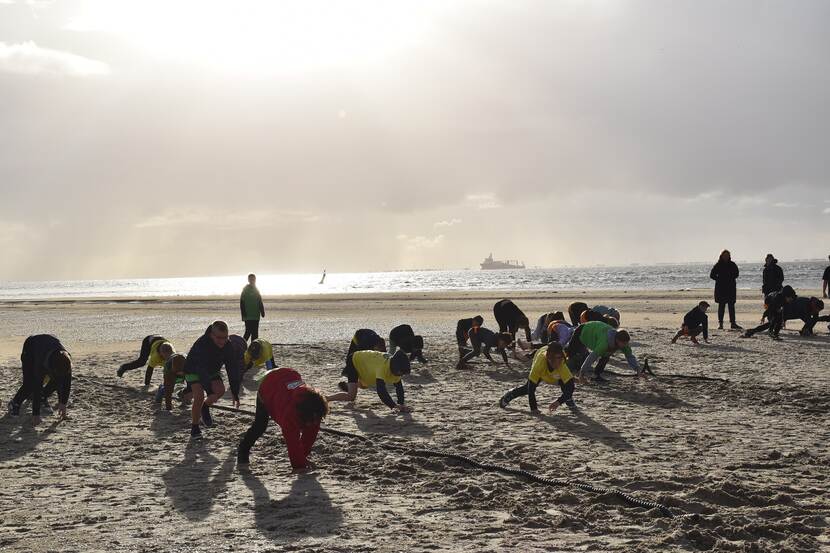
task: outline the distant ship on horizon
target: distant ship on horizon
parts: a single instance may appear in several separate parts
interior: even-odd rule
[[[480,265],[482,270],[509,269],[525,269],[524,263],[520,263],[516,260],[508,260],[502,261],[493,259],[492,252]]]

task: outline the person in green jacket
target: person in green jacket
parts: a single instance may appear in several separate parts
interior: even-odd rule
[[[598,321],[592,321],[580,325],[575,331],[568,345],[568,363],[571,371],[578,372],[578,377],[581,381],[585,380],[585,374],[592,369],[595,362],[599,361],[594,370],[595,380],[599,382],[605,381],[602,374],[610,356],[617,351],[623,352],[629,365],[639,376],[644,376],[630,346],[630,334],[625,329],[616,329],[604,322]]]
[[[258,339],[258,331],[260,318],[265,316],[265,312],[264,307],[260,293],[256,287],[256,274],[248,274],[248,283],[243,289],[240,298],[240,307],[242,319],[245,325],[245,331],[243,337],[246,343],[250,337],[253,341]]]

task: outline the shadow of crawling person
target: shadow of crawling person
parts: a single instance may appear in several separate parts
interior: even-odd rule
[[[168,494],[172,501],[174,509],[182,513],[190,520],[203,520],[208,516],[217,497],[222,494],[231,479],[236,460],[235,450],[231,450],[225,460],[220,464],[219,460],[207,450],[210,445],[201,440],[191,440],[186,447],[183,459],[162,475]]]
[[[636,387],[630,385],[630,378],[619,387],[612,381],[608,384],[590,386],[590,391],[599,395],[616,399],[625,402],[634,403],[648,407],[654,407],[663,409],[686,408],[697,408],[698,406],[687,402],[673,395],[664,389],[661,384],[655,381],[644,381],[644,386]]]
[[[243,481],[253,494],[255,524],[262,533],[269,534],[277,541],[285,541],[301,537],[329,535],[341,526],[343,519],[341,509],[333,505],[329,495],[318,481],[315,474],[302,474],[296,475],[287,494],[278,500],[272,500],[269,490],[253,471],[247,469],[239,471]]]
[[[609,428],[600,422],[594,419],[581,410],[570,411],[563,407],[560,412],[552,415],[541,414],[536,416],[541,420],[547,422],[560,431],[566,432],[577,437],[599,442],[616,450],[634,450],[633,445],[618,432]],[[509,407],[505,410],[516,410]]]
[[[61,421],[55,418],[48,423],[44,422],[33,428],[31,416],[23,416],[13,417],[7,413],[0,418],[0,462],[9,461],[26,455],[37,448],[40,444],[48,441],[50,435],[55,432]]]
[[[405,436],[410,435],[414,436],[431,437],[434,431],[428,426],[414,419],[413,415],[409,413],[398,414],[390,412],[387,414],[379,415],[370,410],[356,409],[348,412],[340,412],[350,416],[354,419],[357,426],[361,432],[369,434],[391,434]]]

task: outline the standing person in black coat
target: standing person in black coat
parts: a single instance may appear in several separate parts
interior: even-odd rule
[[[732,329],[739,330],[743,328],[737,324],[735,318],[735,305],[737,294],[736,280],[739,276],[739,271],[738,267],[731,259],[731,254],[728,250],[724,250],[720,255],[719,259],[710,272],[710,278],[715,281],[714,298],[716,303],[718,303],[718,315],[719,329],[723,330],[724,309],[728,307],[729,317]]]
[[[778,264],[778,260],[770,253],[766,255],[764,267],[762,273],[762,292],[764,296],[772,292],[779,291],[783,288],[784,276],[782,268]]]
[[[828,292],[830,292],[830,266],[825,268],[823,275],[823,281],[822,286],[823,298],[828,298]],[[830,256],[827,257],[830,259]]]
[[[528,343],[532,341],[529,319],[510,299],[503,299],[495,304],[493,310],[495,318],[499,326],[499,333],[509,332],[514,340],[516,334],[519,329],[523,329]]]

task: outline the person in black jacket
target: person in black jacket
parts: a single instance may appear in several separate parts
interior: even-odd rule
[[[384,339],[374,331],[370,329],[358,329],[353,336],[345,360],[345,367],[340,374],[347,376],[355,370],[353,363],[353,354],[358,351],[374,350],[384,352],[386,351],[386,344]]]
[[[423,337],[415,334],[411,326],[406,324],[402,324],[394,328],[390,331],[388,349],[389,354],[392,355],[399,348],[409,356],[410,361],[416,360],[425,365],[427,361],[423,356],[422,352],[424,347]]]
[[[672,339],[670,343],[674,344],[682,336],[689,336],[691,340],[695,345],[699,344],[697,336],[702,333],[704,342],[708,344],[708,317],[705,313],[711,305],[705,301],[701,301],[698,305],[688,312],[684,317],[681,328]]]
[[[200,419],[207,427],[214,426],[209,408],[224,395],[226,389],[220,374],[220,369],[224,366],[228,374],[234,406],[238,408],[243,358],[247,345],[243,338],[235,335],[230,338],[227,323],[215,320],[192,346],[185,362],[185,379],[192,393],[193,402],[191,412],[192,418],[191,437],[201,437],[201,431],[199,427]]]
[[[484,327],[475,327],[470,331],[469,336],[473,350],[466,354],[457,364],[456,369],[460,369],[465,368],[466,362],[482,354],[491,362],[494,362],[489,350],[494,349],[501,354],[505,365],[509,366],[508,357],[506,351],[512,340],[510,333],[496,333]]]
[[[459,353],[459,359],[463,358],[467,352],[467,345],[469,338],[469,334],[472,329],[483,325],[483,318],[480,314],[474,317],[465,319],[461,319],[457,322],[456,333],[455,332]]]
[[[9,413],[13,416],[18,416],[23,402],[27,399],[31,399],[32,404],[33,426],[41,423],[40,410],[42,400],[49,396],[49,392],[57,390],[59,399],[58,412],[61,418],[66,418],[68,401],[71,389],[72,375],[71,357],[58,338],[52,335],[42,334],[28,337],[24,343],[21,355],[23,382],[13,399],[8,403]]]
[[[571,320],[572,326],[577,327],[580,323],[580,318],[583,312],[589,310],[589,306],[583,302],[574,302],[568,305],[568,311],[569,317]]]
[[[765,310],[763,318],[767,318],[768,322],[752,329],[747,330],[741,337],[750,338],[755,334],[767,330],[773,339],[779,339],[779,334],[784,322],[784,309],[787,303],[791,303],[798,297],[792,287],[788,285],[783,287],[780,291],[775,291],[768,294],[765,298]]]
[[[811,297],[799,296],[789,303],[785,303],[783,310],[783,321],[800,319],[805,323],[799,333],[801,336],[809,336],[813,334],[813,329],[816,323],[822,321],[830,321],[830,316],[820,316],[820,312],[824,309],[824,302],[816,297]],[[759,326],[752,330],[752,334],[764,331],[770,329],[771,323],[768,322]]]
[[[822,279],[822,288],[823,298],[828,298],[828,292],[830,292],[830,266],[827,266],[824,271]],[[827,257],[830,259],[830,256]]]
[[[527,343],[532,341],[530,326],[528,317],[509,299],[503,299],[495,304],[493,310],[495,318],[499,326],[499,333],[509,332],[512,337],[512,341],[515,341],[515,335],[519,329],[523,329],[525,332]]]
[[[732,329],[739,330],[743,328],[737,324],[735,318],[735,305],[737,294],[736,280],[739,276],[739,271],[738,267],[731,259],[731,253],[727,250],[723,250],[717,263],[715,264],[710,272],[710,278],[715,281],[714,299],[718,306],[718,315],[719,329],[723,330],[723,321],[725,308],[728,308],[730,323]]]
[[[783,269],[778,265],[778,260],[770,253],[766,255],[764,268],[762,272],[762,292],[764,296],[772,292],[782,290],[784,279]]]

